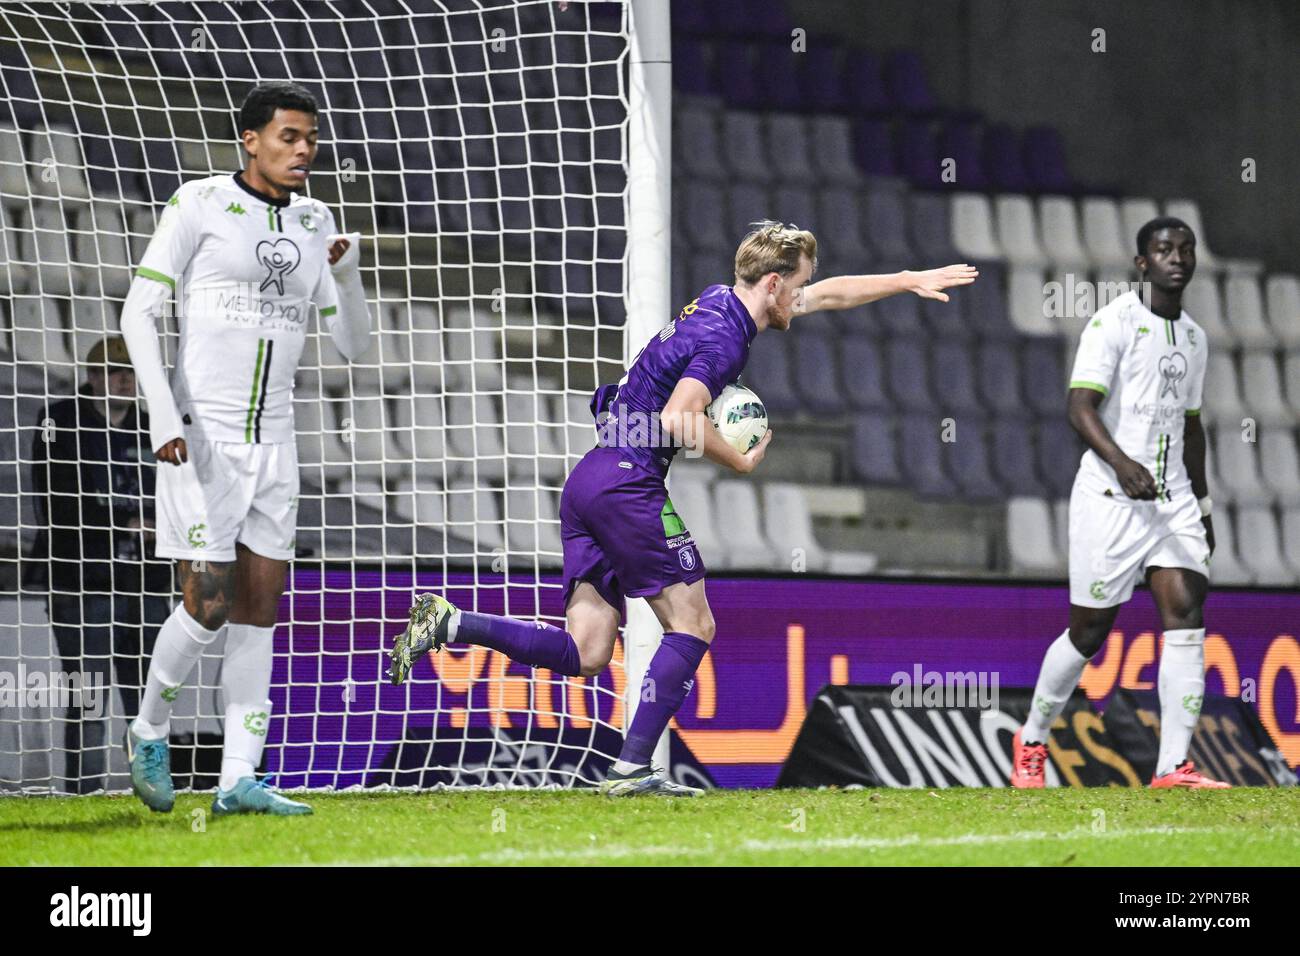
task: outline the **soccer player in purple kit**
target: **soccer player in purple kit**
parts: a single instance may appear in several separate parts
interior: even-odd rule
[[[602,423],[602,440],[574,467],[563,488],[560,513],[564,558],[566,628],[457,609],[438,594],[420,595],[391,653],[391,682],[403,684],[417,659],[450,643],[474,644],[498,650],[514,660],[569,676],[594,676],[610,663],[626,597],[645,597],[665,631],[648,668],[644,692],[627,731],[622,751],[600,787],[604,795],[698,796],[702,791],[669,781],[649,763],[654,748],[692,686],[694,674],[715,635],[715,623],[705,593],[705,567],[664,486],[668,468],[680,446],[744,475],[762,463],[772,431],[744,455],[724,442],[704,410],[743,371],[754,336],[769,328],[786,331],[794,316],[825,309],[848,309],[905,291],[948,302],[944,289],[973,283],[978,271],[966,264],[919,272],[833,277],[808,285],[817,263],[817,241],[811,232],[774,221],[756,223],[740,244],[735,259],[735,286],[710,285],[644,347],[617,386],[602,385],[593,396],[592,411]]]

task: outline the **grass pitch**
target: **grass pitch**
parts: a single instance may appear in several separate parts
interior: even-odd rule
[[[1300,865],[1300,788],[1192,792],[1115,789],[1053,789],[1035,792],[990,789],[813,791],[809,790],[715,791],[697,800],[606,799],[589,792],[457,792],[306,794],[316,813],[306,817],[210,817],[211,795],[181,794],[172,814],[153,814],[131,797],[0,798],[0,865],[444,865],[986,865]]]

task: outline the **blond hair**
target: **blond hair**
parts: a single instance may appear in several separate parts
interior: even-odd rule
[[[751,223],[751,229],[742,240],[735,257],[735,274],[738,281],[750,285],[773,271],[785,277],[797,271],[801,256],[807,256],[815,272],[817,264],[817,240],[811,232],[799,229],[794,225],[771,220]]]

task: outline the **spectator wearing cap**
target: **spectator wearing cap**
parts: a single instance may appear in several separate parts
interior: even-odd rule
[[[107,788],[109,729],[114,685],[121,694],[125,718],[138,712],[143,670],[160,626],[171,612],[172,572],[170,562],[153,559],[153,510],[156,462],[150,448],[148,416],[138,411],[135,378],[123,337],[110,335],[92,346],[85,360],[87,379],[76,396],[51,403],[39,422],[32,450],[34,485],[43,540],[37,546],[48,555],[48,611],[63,668],[101,685],[101,713],[91,713],[75,695],[65,723],[68,791],[82,793]]]

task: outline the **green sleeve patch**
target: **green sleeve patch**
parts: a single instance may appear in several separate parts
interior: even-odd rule
[[[1082,388],[1096,391],[1102,394],[1103,396],[1108,395],[1108,388],[1102,384],[1079,380],[1081,381],[1071,381],[1069,385],[1070,389]]]
[[[139,277],[148,279],[162,283],[166,285],[174,291],[175,289],[175,280],[172,278],[158,271],[145,267],[138,267],[136,275]]]

